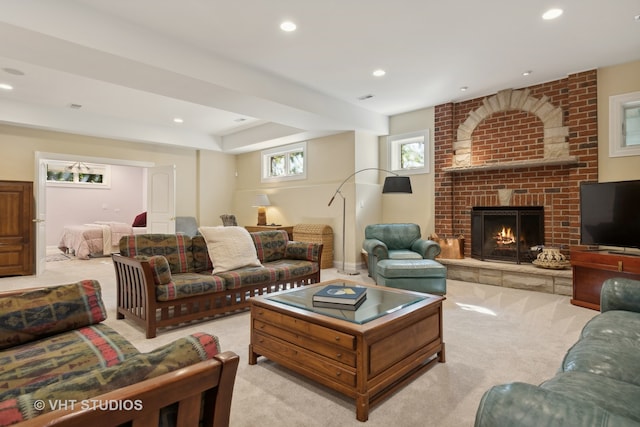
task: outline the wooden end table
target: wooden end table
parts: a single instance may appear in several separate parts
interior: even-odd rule
[[[256,365],[259,356],[264,356],[306,377],[354,399],[356,403],[356,418],[360,421],[367,421],[370,407],[379,403],[399,388],[412,380],[438,362],[445,362],[445,346],[442,336],[442,304],[444,297],[383,287],[366,285],[344,280],[333,280],[251,299],[251,341],[249,347],[249,365]],[[312,295],[328,284],[367,287],[367,300],[355,311],[313,307]]]

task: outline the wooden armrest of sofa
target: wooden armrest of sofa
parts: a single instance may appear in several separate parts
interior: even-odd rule
[[[155,291],[155,286],[151,269],[148,261],[123,256],[113,253],[112,258],[116,273],[117,313],[116,312],[117,319],[124,319],[127,315],[135,322],[144,328],[146,332],[146,338],[152,338],[156,336],[155,315],[156,300]]]
[[[229,425],[231,403],[236,374],[239,362],[239,356],[232,352],[223,352],[208,360],[89,399],[73,404],[74,408],[59,409],[15,425],[19,427],[39,427],[48,426],[71,427],[101,427],[114,426],[131,421],[134,426],[149,427],[157,427],[159,422],[160,409],[177,402],[177,427],[187,427],[198,426],[201,420],[204,427],[225,427]],[[100,401],[106,409],[101,408]],[[202,412],[203,419],[199,420]]]

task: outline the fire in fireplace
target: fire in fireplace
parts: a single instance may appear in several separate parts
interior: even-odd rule
[[[544,208],[540,206],[533,206],[517,207],[509,206],[507,207],[473,207],[471,215],[471,257],[482,260],[496,260],[520,263],[533,261],[538,253],[530,248],[544,244]]]

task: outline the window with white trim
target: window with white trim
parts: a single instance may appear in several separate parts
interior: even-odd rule
[[[262,162],[262,182],[270,182],[284,180],[295,180],[306,179],[307,160],[306,155],[306,142],[302,142],[286,146],[279,147],[261,152]]]
[[[429,160],[428,156],[429,150],[429,134],[428,130],[422,131],[388,136],[387,139],[389,154],[388,156],[389,162],[388,168],[392,171],[406,174],[429,173]]]
[[[49,161],[47,164],[47,185],[60,186],[70,186],[90,188],[110,188],[110,165],[87,163],[76,161]]]
[[[619,95],[611,96],[609,101],[609,141],[610,147],[609,151],[610,157],[629,156],[640,155],[640,92],[635,92]]]

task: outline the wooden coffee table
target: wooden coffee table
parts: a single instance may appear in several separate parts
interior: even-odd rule
[[[259,356],[264,356],[288,368],[354,399],[356,403],[356,418],[361,421],[367,421],[370,408],[438,362],[445,362],[445,346],[442,336],[442,302],[444,297],[383,287],[366,285],[344,280],[333,280],[251,299],[251,342],[249,346],[249,365],[255,365]],[[367,300],[355,311],[313,307],[311,296],[328,284],[342,284],[353,286],[367,286]]]

